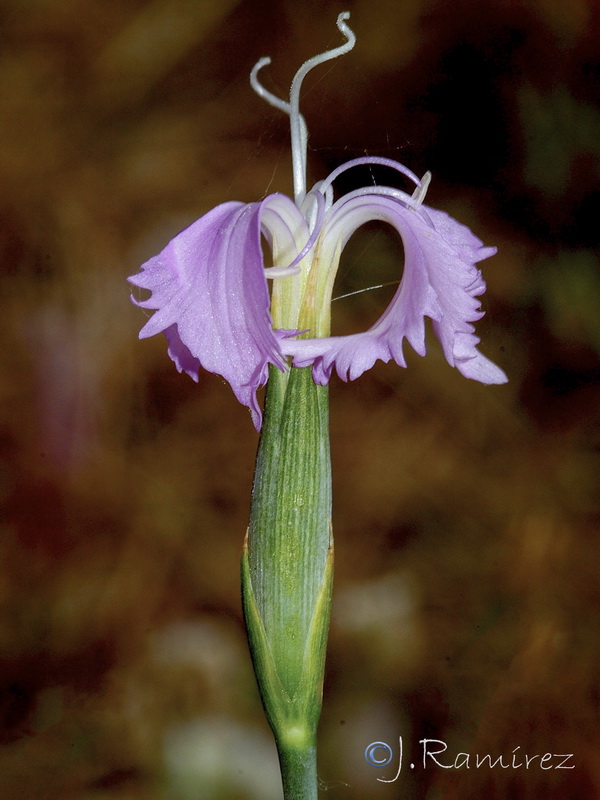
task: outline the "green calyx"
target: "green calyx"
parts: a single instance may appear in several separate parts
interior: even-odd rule
[[[257,458],[250,521],[242,562],[242,593],[244,613],[255,671],[264,707],[277,742],[286,798],[316,798],[316,730],[320,714],[327,635],[329,625],[333,571],[333,547],[331,531],[331,480],[328,415],[328,389],[314,384],[310,369],[291,368],[286,374],[272,368],[267,388],[264,423]],[[312,783],[310,792],[298,788]]]
[[[333,547],[328,558],[321,590],[314,608],[313,617],[302,649],[291,647],[284,668],[274,657],[273,649],[255,600],[249,566],[247,546],[245,546],[242,562],[242,591],[244,612],[254,667],[267,717],[278,741],[291,748],[313,745],[321,708],[323,678],[330,611],[333,570]]]

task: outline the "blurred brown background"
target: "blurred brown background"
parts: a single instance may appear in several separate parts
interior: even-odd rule
[[[432,0],[317,2],[254,0],[4,0],[0,1],[1,521],[0,549],[0,796],[7,800],[274,800],[281,795],[273,745],[257,699],[241,618],[238,573],[257,439],[249,417],[220,379],[206,373],[198,385],[174,371],[162,339],[137,341],[144,314],[129,303],[125,278],[181,228],[222,200],[256,200],[269,191],[291,189],[287,120],[252,94],[247,75],[259,56],[273,56],[262,81],[283,97],[301,61],[340,41],[335,16],[347,8],[359,42],[351,54],[310,74],[302,103],[310,131],[310,174],[315,181],[349,158],[367,154],[394,157],[418,173],[434,172],[428,202],[457,216],[500,253],[482,265],[488,283],[481,349],[509,373],[509,385],[483,388],[447,366],[435,341],[424,360],[409,352],[409,369],[380,364],[352,385],[331,381],[337,571],[335,603],[320,741],[323,797],[348,800],[363,798],[594,798],[600,795],[599,719],[600,613],[598,522],[600,290],[598,209],[600,158],[600,7],[596,0]],[[418,740],[436,738],[448,743],[448,764],[456,753],[574,753],[575,770],[421,768]],[[342,262],[338,294],[398,277],[398,243],[377,225],[356,234]],[[382,289],[335,303],[334,330],[360,330],[373,321],[386,300]],[[394,747],[394,761],[380,770],[365,763],[364,747],[380,739]],[[377,782],[395,776],[399,735],[404,736],[405,766],[397,783]],[[372,175],[351,172],[338,188],[346,191]]]

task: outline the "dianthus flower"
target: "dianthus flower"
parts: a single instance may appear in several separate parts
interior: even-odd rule
[[[133,301],[155,312],[139,333],[142,339],[163,331],[168,341],[168,352],[178,368],[198,381],[200,367],[226,378],[239,401],[250,408],[255,426],[260,429],[262,417],[256,394],[267,380],[269,364],[285,371],[289,366],[312,367],[315,383],[326,385],[334,368],[342,380],[354,380],[379,359],[406,366],[403,351],[404,338],[419,355],[425,355],[425,318],[430,317],[447,361],[465,376],[490,385],[507,381],[503,371],[478,351],[473,323],[483,316],[478,299],[486,287],[477,263],[497,252],[494,247],[486,247],[467,227],[423,202],[430,177],[428,172],[421,180],[401,164],[388,158],[366,157],[350,160],[306,192],[307,127],[299,109],[301,82],[314,66],[352,50],[356,38],[346,23],[349,13],[343,12],[336,22],[347,42],[304,63],[293,79],[288,103],[271,94],[258,82],[257,73],[270,59],[261,59],[252,70],[251,85],[262,98],[290,116],[294,200],[278,192],[252,203],[230,201],[217,206],[177,235],[160,254],[148,260],[129,282],[152,293],[147,299]],[[343,249],[357,228],[375,219],[390,224],[402,238],[405,256],[403,274],[392,300],[377,321],[364,332],[341,336],[330,336],[330,308],[334,281]],[[380,165],[396,170],[416,186],[411,194],[382,184],[363,187],[334,200],[333,183],[342,172],[361,165]],[[264,235],[272,254],[273,267],[265,267],[261,239]],[[266,280],[274,281],[271,294]]]

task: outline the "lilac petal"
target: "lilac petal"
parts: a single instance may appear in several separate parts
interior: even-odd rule
[[[199,382],[199,372],[201,365],[199,359],[195,357],[181,340],[179,336],[177,325],[173,324],[164,331],[168,344],[168,354],[175,364],[179,372],[186,372],[195,382]]]
[[[261,413],[256,396],[257,389],[266,382],[269,363],[285,370],[286,364],[279,342],[281,337],[272,330],[269,302],[260,238],[262,211],[269,210],[270,227],[286,225],[277,215],[278,209],[285,213],[292,201],[280,195],[271,195],[263,201],[249,204],[230,202],[219,205],[176,236],[161,253],[143,264],[142,271],[129,279],[132,284],[152,292],[148,299],[136,302],[139,306],[157,310],[139,333],[142,339],[164,331],[169,343],[168,352],[180,371],[185,371],[197,380],[200,366],[209,371],[223,376],[230,384],[239,401],[250,408],[254,424],[260,430]]]
[[[412,208],[397,198],[373,191],[339,200],[332,208],[325,222],[321,257],[332,258],[338,242],[343,247],[357,228],[371,219],[390,223],[402,237],[405,253],[404,275],[392,301],[377,322],[364,333],[318,339],[285,340],[282,344],[283,352],[292,356],[294,365],[300,367],[312,365],[315,380],[322,385],[328,381],[334,366],[342,380],[354,380],[379,359],[386,362],[392,359],[402,366],[406,366],[402,350],[405,337],[418,354],[425,355],[425,316],[434,320],[434,330],[442,345],[446,359],[464,375],[486,383],[504,383],[506,375],[476,349],[479,339],[475,336],[473,323],[483,315],[477,298],[486,288],[475,262],[494,254],[494,248],[485,248],[470,230],[442,212],[426,207]]]

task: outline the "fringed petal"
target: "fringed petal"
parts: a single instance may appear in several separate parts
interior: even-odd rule
[[[338,200],[325,218],[319,259],[332,260],[337,246],[343,247],[358,227],[371,220],[385,221],[392,225],[402,237],[405,254],[404,274],[392,301],[377,322],[364,333],[317,339],[286,339],[282,344],[283,352],[293,357],[294,366],[301,367],[312,365],[315,382],[323,384],[329,381],[334,365],[342,380],[354,380],[379,359],[386,362],[392,359],[401,366],[406,366],[402,350],[403,340],[407,340],[418,354],[425,355],[425,316],[434,320],[434,330],[442,345],[446,359],[464,375],[489,384],[507,382],[503,371],[478,352],[473,323],[483,315],[477,297],[485,291],[485,283],[475,263],[494,254],[495,248],[485,248],[472,232],[443,212],[423,206],[416,208],[389,194],[374,190]]]
[[[160,254],[143,264],[141,272],[128,279],[136,286],[151,291],[151,296],[144,300],[134,300],[139,306],[157,310],[140,332],[140,339],[162,332],[167,336],[169,354],[179,369],[197,380],[200,367],[224,377],[230,384],[238,400],[249,408],[256,428],[260,429],[262,416],[256,397],[256,390],[266,382],[269,363],[285,370],[286,364],[280,345],[281,336],[273,332],[261,244],[261,213],[268,207],[271,221],[279,208],[286,211],[291,201],[282,195],[271,195],[263,201],[249,204],[230,202],[219,205],[177,235]]]

